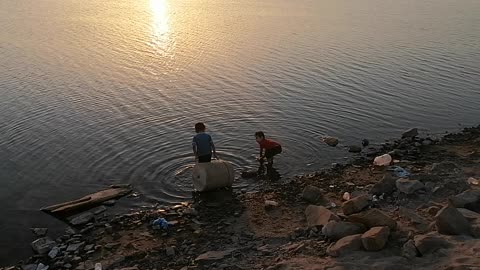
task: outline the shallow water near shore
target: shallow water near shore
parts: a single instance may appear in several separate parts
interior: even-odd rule
[[[4,204],[0,211],[0,263],[13,262],[27,254],[30,239],[29,226],[46,226],[61,229],[61,223],[37,211],[40,207],[77,198],[115,183],[131,183],[140,194],[140,198],[124,200],[115,210],[155,203],[174,203],[191,199],[190,171],[193,165],[190,145],[195,121],[204,121],[216,143],[220,157],[233,163],[236,169],[254,168],[257,147],[252,133],[262,129],[272,138],[281,142],[285,149],[274,165],[284,178],[300,173],[314,171],[345,160],[347,152],[342,146],[359,143],[363,137],[376,144],[412,126],[419,127],[422,133],[438,134],[464,126],[478,124],[480,112],[480,30],[480,2],[475,0],[405,1],[368,0],[354,3],[350,1],[227,1],[209,0],[191,1],[159,0],[81,1],[18,1],[0,0],[0,158],[0,201]],[[332,149],[319,141],[324,134],[341,138],[341,145]],[[255,181],[239,179],[236,186],[255,188]]]

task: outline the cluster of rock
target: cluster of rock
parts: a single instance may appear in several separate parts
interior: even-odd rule
[[[95,265],[99,255],[113,252],[121,246],[121,242],[115,241],[97,245],[98,239],[110,235],[113,239],[119,238],[118,231],[132,229],[134,229],[145,224],[149,224],[156,215],[161,214],[172,219],[168,224],[169,227],[176,227],[178,218],[187,217],[198,223],[195,219],[198,213],[195,209],[186,204],[176,206],[159,208],[155,207],[155,211],[147,210],[111,217],[107,216],[104,212],[107,208],[101,206],[91,211],[85,212],[72,218],[68,221],[70,225],[65,231],[63,236],[53,239],[47,235],[48,230],[45,228],[33,228],[32,230],[39,238],[32,242],[31,245],[36,255],[32,256],[21,268],[24,270],[71,269],[79,270],[92,269],[100,270],[99,265]],[[170,257],[175,255],[176,247],[169,246],[165,248],[165,255]],[[120,263],[125,260],[125,257],[120,257],[115,261],[110,264]],[[161,230],[157,230],[162,236],[166,236],[169,231]]]
[[[317,205],[310,205],[306,208],[305,212],[307,223],[309,227],[321,227],[322,234],[328,239],[337,241],[328,248],[327,253],[332,256],[340,256],[343,254],[363,248],[369,251],[374,251],[381,250],[386,244],[391,231],[397,227],[397,223],[381,210],[374,208],[369,209],[369,195],[363,195],[351,199],[345,202],[342,207],[343,215],[338,215],[323,206]],[[309,192],[303,192],[303,198],[311,202],[312,196],[306,196]],[[314,187],[306,187],[305,190],[314,190]]]

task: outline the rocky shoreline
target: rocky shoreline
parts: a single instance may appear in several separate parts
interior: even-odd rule
[[[420,138],[415,129],[405,132],[401,139],[387,141],[378,147],[349,147],[358,157],[350,164],[332,164],[332,168],[312,174],[300,176],[281,182],[264,181],[261,191],[252,192],[223,190],[201,194],[192,202],[169,207],[157,206],[110,218],[103,206],[85,213],[73,220],[63,236],[50,240],[45,229],[33,230],[40,238],[31,244],[37,254],[15,266],[0,268],[31,270],[64,269],[86,270],[91,269],[176,269],[440,269],[480,269],[480,131],[479,126],[436,138]],[[386,153],[393,158],[392,166],[372,166],[374,158]],[[152,221],[163,217],[169,225],[153,226]]]

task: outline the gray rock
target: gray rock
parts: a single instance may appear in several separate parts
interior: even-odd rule
[[[423,140],[422,143],[423,146],[427,146],[432,144],[432,141],[427,139],[425,140]]]
[[[386,174],[382,179],[381,181],[376,183],[372,188],[370,192],[371,194],[378,195],[386,194],[388,195],[393,193],[396,188],[396,179],[391,176],[390,174]]]
[[[70,227],[68,227],[65,229],[65,233],[68,235],[72,235],[76,234],[76,230]]]
[[[368,228],[376,227],[387,226],[393,231],[397,226],[396,221],[391,218],[379,209],[374,208],[366,211],[348,216],[347,220],[351,222],[364,224]]]
[[[471,229],[470,225],[468,221],[457,209],[450,206],[446,206],[439,211],[435,217],[435,224],[439,233],[443,234],[454,235],[471,235]]]
[[[449,200],[452,205],[457,208],[465,208],[476,212],[480,212],[480,190],[468,190],[455,196],[450,198]]]
[[[339,217],[332,212],[326,208],[322,206],[309,205],[306,209],[305,212],[306,217],[308,226],[310,227],[317,226],[322,226],[326,225],[329,221],[339,221],[340,219]]]
[[[362,195],[364,196],[359,196],[351,199],[343,203],[342,208],[344,215],[348,215],[360,212],[361,211],[369,205],[369,199],[368,195]]]
[[[402,133],[402,138],[412,138],[418,136],[418,129],[416,128],[412,128]]]
[[[70,220],[70,223],[75,226],[87,224],[89,222],[94,219],[94,214],[90,212],[86,212],[77,216]]]
[[[457,208],[457,209],[466,219],[470,221],[478,219],[480,219],[480,214],[476,212],[463,208]]]
[[[60,251],[61,250],[57,247],[53,247],[55,248],[52,248],[48,254],[48,256],[52,259],[53,259],[57,256]]]
[[[84,248],[85,251],[93,250],[95,246],[94,244],[88,244],[90,245],[86,245]]]
[[[37,264],[27,264],[29,265],[24,265],[22,266],[22,270],[36,270],[37,266]]]
[[[434,163],[432,166],[431,171],[432,173],[443,174],[451,174],[456,172],[460,170],[460,168],[456,163],[452,162],[442,162],[438,163]]]
[[[165,250],[166,251],[166,255],[172,257],[170,256],[175,256],[175,248],[170,246],[171,247],[166,247]]]
[[[403,245],[402,250],[402,256],[406,257],[407,258],[411,258],[415,257],[419,255],[419,253],[415,245],[413,240],[409,240]]]
[[[337,145],[338,145],[339,141],[337,138],[326,136],[328,137],[323,137],[323,142],[324,142],[328,145],[334,147]]]
[[[396,186],[399,191],[404,193],[407,194],[412,194],[416,191],[424,188],[424,184],[421,182],[417,180],[413,180],[400,178],[396,180]]]
[[[349,235],[360,234],[364,233],[366,231],[366,227],[364,225],[357,223],[346,222],[340,221],[329,221],[322,229],[322,234],[326,237],[330,239],[337,240]]]
[[[122,243],[116,242],[114,243],[108,243],[104,245],[104,248],[111,250],[112,249],[118,248],[121,244]]]
[[[348,151],[354,153],[359,153],[363,150],[362,149],[360,146],[352,145],[351,147],[350,145]]]
[[[31,245],[34,251],[39,254],[47,254],[52,248],[56,246],[56,242],[51,239],[48,237],[42,237],[44,238],[40,238],[32,242]]]
[[[323,201],[324,199],[322,192],[320,189],[314,186],[313,186],[310,185],[305,187],[302,193],[302,198],[311,203],[317,203]]]
[[[361,234],[355,234],[357,235],[353,235],[347,236],[339,240],[334,244],[328,247],[327,252],[327,254],[333,257],[338,257],[354,251],[360,250],[362,246],[361,238]]]
[[[204,262],[211,261],[220,260],[229,255],[237,249],[226,249],[228,250],[218,251],[209,251],[198,256],[195,260],[197,262]]]
[[[448,248],[452,247],[452,244],[451,244],[443,238],[439,236],[434,233],[428,233],[430,234],[422,235],[415,235],[414,240],[415,246],[421,255],[426,255],[430,253],[432,253],[440,249]]]
[[[382,227],[374,227],[369,230],[362,235],[361,238],[362,244],[364,248],[368,251],[377,251],[383,249],[387,242],[390,234],[390,230],[389,227],[384,226]]]
[[[103,205],[110,206],[112,206],[116,204],[116,200],[112,200],[114,199],[103,202]]]
[[[85,244],[85,242],[80,242],[82,243],[76,243],[68,245],[66,252],[74,252],[82,248]]]
[[[278,202],[271,200],[266,200],[265,199],[264,206],[266,210],[270,210],[274,209],[279,206]]]
[[[428,222],[419,216],[414,212],[413,211],[402,206],[400,206],[399,211],[400,216],[401,216],[408,219],[413,223],[420,224],[425,224]]]
[[[48,270],[49,268],[49,266],[47,265],[45,265],[41,263],[39,263],[36,269],[37,270]]]
[[[108,209],[104,206],[100,206],[98,207],[93,210],[93,214],[96,215],[100,214],[106,211]]]
[[[31,228],[32,231],[36,236],[41,237],[45,236],[47,234],[48,230],[48,228]]]

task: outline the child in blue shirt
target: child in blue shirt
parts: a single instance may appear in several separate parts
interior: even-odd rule
[[[213,141],[210,135],[205,132],[206,128],[203,123],[195,123],[195,130],[197,134],[193,138],[192,144],[193,146],[193,152],[195,157],[195,161],[200,163],[211,162],[212,156],[212,152],[214,158],[218,159]]]

